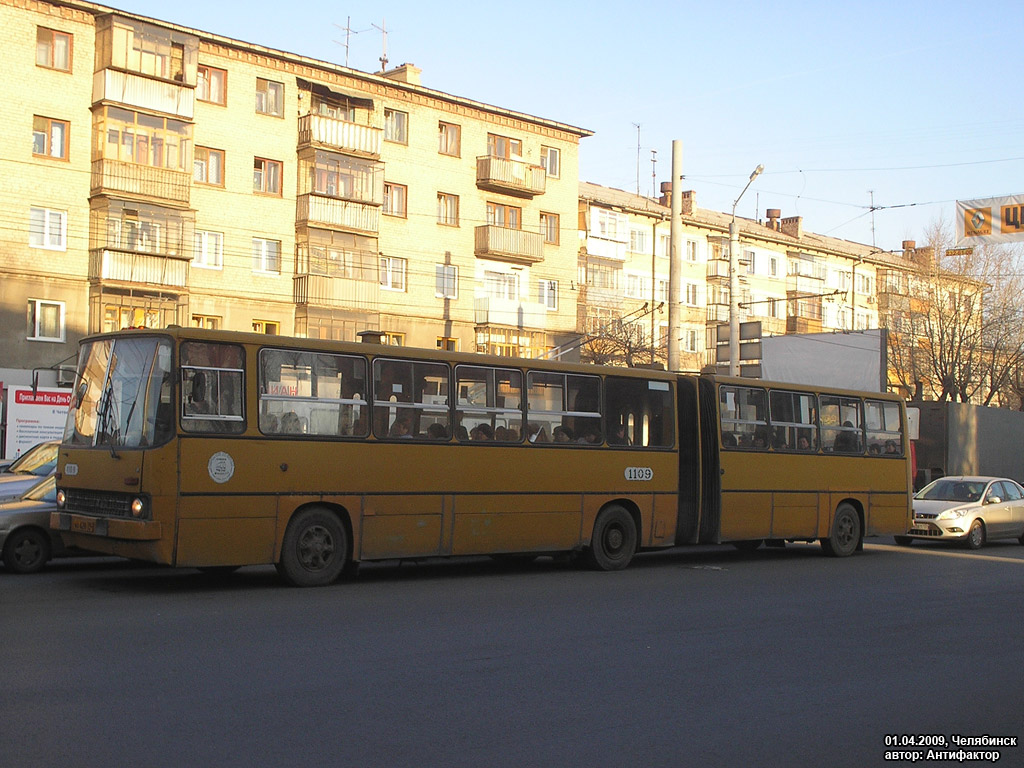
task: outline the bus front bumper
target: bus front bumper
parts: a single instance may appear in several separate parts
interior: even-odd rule
[[[161,539],[161,523],[157,521],[128,520],[113,518],[98,517],[65,512],[52,512],[50,518],[50,528],[58,531],[107,538],[140,541],[152,541]]]

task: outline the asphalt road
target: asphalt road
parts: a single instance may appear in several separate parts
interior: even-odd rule
[[[227,579],[104,559],[58,561],[47,572],[27,577],[0,575],[0,764],[6,768],[97,766],[882,766],[894,736],[941,735],[1024,737],[1024,546],[998,542],[977,553],[917,543],[910,550],[871,541],[857,557],[825,559],[816,545],[743,553],[728,548],[684,549],[639,557],[626,572],[598,574],[547,560],[513,568],[486,560],[364,566],[357,581],[308,591],[283,587],[272,568],[243,569]],[[1001,765],[1024,765],[1024,746],[998,748]]]

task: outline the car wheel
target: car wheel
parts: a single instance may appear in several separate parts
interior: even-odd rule
[[[896,545],[907,547],[911,546],[913,542],[912,538],[908,536],[900,536],[898,535],[894,537]]]
[[[966,548],[973,550],[979,549],[985,544],[986,536],[984,526],[980,520],[974,520],[969,530],[965,540]]]
[[[587,562],[593,568],[604,571],[621,570],[627,566],[635,553],[638,537],[636,526],[633,518],[625,508],[616,505],[608,507],[599,513],[595,522],[591,544],[587,552]]]
[[[823,551],[829,556],[838,557],[846,557],[852,555],[857,549],[860,543],[861,531],[860,518],[853,506],[847,503],[842,503],[837,509],[829,537],[820,540]]]
[[[25,574],[39,572],[51,557],[51,546],[48,536],[42,531],[31,528],[23,528],[15,531],[7,537],[3,550],[3,559],[5,567],[12,573]]]
[[[284,536],[280,560],[276,565],[278,572],[286,582],[294,586],[321,586],[333,583],[344,570],[349,560],[349,540],[345,527],[336,514],[324,508],[313,507],[296,514],[289,523]]]

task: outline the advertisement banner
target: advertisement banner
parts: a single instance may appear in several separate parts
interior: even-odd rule
[[[957,201],[956,224],[957,245],[982,245],[988,243],[1003,243],[1024,241],[1024,195],[973,200]]]
[[[40,442],[61,438],[71,401],[72,393],[71,389],[49,389],[39,388],[34,393],[31,387],[10,386],[7,395],[7,425],[5,451],[5,458],[16,458],[28,449]]]

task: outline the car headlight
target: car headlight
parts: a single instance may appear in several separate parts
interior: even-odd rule
[[[61,489],[56,492],[56,502],[59,508],[64,509],[66,502],[66,495],[65,490]]]
[[[134,517],[141,517],[145,509],[144,501],[140,498],[134,498],[131,504],[131,512]]]
[[[967,512],[967,510],[961,509],[950,509],[939,514],[937,519],[942,520],[949,520],[958,519],[964,516]]]

